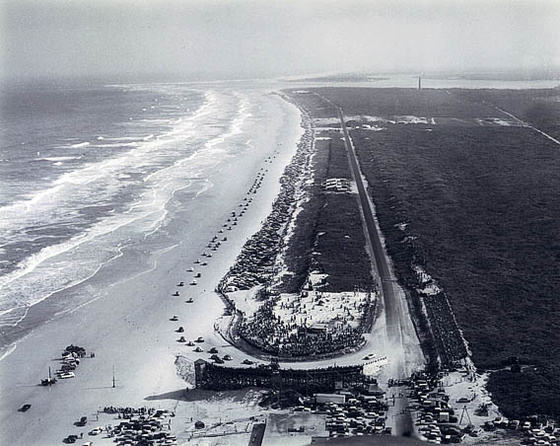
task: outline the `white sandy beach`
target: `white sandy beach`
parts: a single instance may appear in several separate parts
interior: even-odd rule
[[[83,415],[95,421],[97,411],[106,406],[153,407],[177,412],[173,429],[178,434],[190,427],[178,421],[189,419],[197,414],[182,412],[177,399],[188,384],[178,376],[174,364],[177,355],[194,349],[178,342],[177,326],[184,326],[183,336],[188,340],[204,336],[204,350],[215,344],[225,355],[228,345],[214,331],[214,323],[223,313],[224,305],[213,289],[232,264],[246,239],[256,232],[269,212],[273,201],[279,190],[278,179],[293,155],[302,132],[299,115],[293,106],[285,104],[284,108],[292,108],[288,130],[281,135],[261,131],[261,140],[252,142],[258,150],[231,158],[209,180],[213,186],[203,193],[203,199],[194,198],[195,206],[191,206],[182,213],[183,221],[177,218],[165,229],[173,238],[180,234],[181,243],[176,247],[156,253],[126,253],[119,263],[123,269],[141,259],[149,258],[152,268],[138,275],[107,285],[105,295],[36,329],[17,344],[15,350],[0,362],[1,401],[0,426],[0,445],[58,445],[66,435],[86,432],[96,425],[93,421],[82,429],[72,424]],[[79,366],[74,379],[60,380],[52,387],[40,387],[40,380],[46,377],[49,366],[54,371],[64,348],[71,343],[86,348],[88,355]],[[233,229],[218,233],[231,212],[236,211],[260,170],[267,171],[261,186],[244,215]],[[210,251],[206,246],[215,234],[227,238],[211,258],[202,257],[201,253]],[[186,271],[190,266],[203,275],[195,286],[189,284],[194,273]],[[99,437],[89,438],[97,444],[111,444],[111,439],[103,439]],[[28,412],[22,413],[16,410],[24,404],[32,404]],[[117,423],[103,416],[98,420],[102,425]],[[206,267],[194,263],[200,258],[208,262]],[[242,361],[245,357],[235,354],[234,362]],[[179,322],[168,321],[174,315],[178,315]],[[185,403],[185,411],[192,410],[192,405]],[[112,387],[113,369],[117,386]],[[180,297],[171,297],[176,290],[180,291]],[[176,287],[180,281],[185,281],[184,287]],[[191,296],[195,303],[184,303]],[[114,277],[119,277],[119,270],[114,270]],[[208,354],[202,352],[199,357],[207,358]],[[89,352],[95,352],[95,358],[89,357]]]

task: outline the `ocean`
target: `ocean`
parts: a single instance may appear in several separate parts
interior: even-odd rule
[[[171,233],[172,221],[187,220],[196,213],[212,190],[222,171],[238,157],[257,157],[261,146],[280,144],[299,127],[301,117],[297,108],[270,92],[284,88],[300,88],[305,82],[254,81],[195,83],[140,83],[130,84],[83,83],[4,84],[0,99],[0,357],[7,348],[35,327],[104,295],[110,284],[127,275],[140,274],[154,265],[146,259],[154,253],[164,252],[181,243],[182,233]],[[539,88],[556,86],[558,82],[505,82],[426,79],[425,88]],[[415,87],[418,80],[411,76],[397,76],[375,83],[351,83],[346,86]],[[187,222],[181,227],[187,232],[196,230],[196,224]]]
[[[105,271],[115,268],[126,252],[166,251],[180,242],[179,235],[170,236],[165,228],[189,206],[194,213],[193,201],[200,200],[213,186],[212,178],[228,160],[256,151],[255,141],[262,140],[262,133],[273,134],[288,125],[284,117],[289,116],[290,125],[299,124],[299,114],[296,108],[266,90],[253,85],[203,84],[73,84],[13,85],[4,89],[1,96],[0,138],[0,346],[4,349],[33,326],[63,312],[72,310],[99,296],[104,285],[99,281]],[[49,301],[40,319],[26,320],[32,307]],[[136,265],[128,265],[129,274],[139,273],[150,265],[138,261]]]

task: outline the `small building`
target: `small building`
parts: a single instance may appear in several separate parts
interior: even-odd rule
[[[370,396],[374,396],[378,398],[382,397],[385,393],[379,386],[377,382],[373,383],[367,384],[363,392],[366,395]]]

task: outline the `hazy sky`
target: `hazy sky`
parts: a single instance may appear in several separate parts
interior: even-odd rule
[[[419,71],[463,69],[467,70],[560,67],[560,0],[0,0],[0,59],[2,75],[14,77],[54,75],[145,74],[167,73],[183,75],[218,72],[228,76],[280,75],[334,71],[380,71],[403,70]]]

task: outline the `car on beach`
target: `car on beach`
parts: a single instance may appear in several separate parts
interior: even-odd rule
[[[74,424],[75,426],[82,427],[86,425],[88,420],[86,416],[84,416],[79,419],[81,420],[76,421]]]
[[[203,352],[203,349],[201,347],[197,346],[194,350],[195,352],[199,353]]]
[[[75,376],[76,375],[72,372],[68,371],[63,371],[57,375],[61,379],[65,379],[74,378]]]
[[[201,336],[199,336],[196,340],[195,342],[202,343],[204,342],[204,338]]]
[[[254,362],[248,359],[246,359],[241,363],[246,365],[250,365],[254,364]]]
[[[103,428],[101,427],[97,427],[93,429],[87,434],[94,436],[101,434],[103,432]]]

